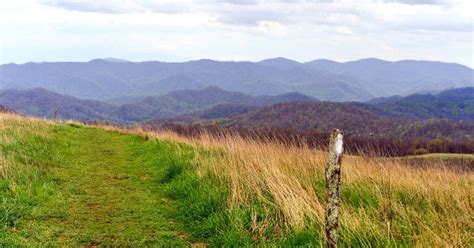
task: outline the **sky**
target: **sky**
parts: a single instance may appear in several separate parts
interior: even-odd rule
[[[250,0],[100,0],[0,0],[0,64],[51,61],[86,61],[96,58],[114,57],[135,61],[185,61],[205,58],[224,61],[257,61],[269,58],[284,57],[302,62],[325,58],[343,62],[372,57],[393,61],[408,59],[454,62],[474,67],[474,43],[473,24],[474,0],[286,0],[272,1]]]

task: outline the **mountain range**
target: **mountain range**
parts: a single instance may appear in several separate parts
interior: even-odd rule
[[[400,95],[404,96],[422,91],[435,92],[447,89],[474,85],[472,69],[459,64],[425,61],[408,60],[392,62],[372,58],[342,63],[329,60],[316,60],[304,63],[282,58],[269,59],[258,62],[239,62],[204,60],[174,63],[152,61],[144,62],[136,62],[110,58],[106,59],[95,59],[88,62],[66,62],[11,64],[0,65],[0,89],[23,89],[42,88],[55,92],[76,97],[99,100],[116,99],[133,99],[166,94],[178,90],[198,90],[213,86],[229,91],[240,92],[249,95],[268,95],[273,96],[293,92],[301,93],[321,100],[342,101],[365,101],[373,98]]]

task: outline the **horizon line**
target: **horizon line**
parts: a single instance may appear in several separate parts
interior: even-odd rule
[[[300,64],[304,64],[313,62],[318,61],[326,61],[333,62],[341,64],[360,61],[369,60],[373,60],[394,63],[407,61],[426,62],[442,63],[451,64],[455,64],[467,67],[471,69],[474,69],[467,65],[457,62],[451,62],[436,60],[412,59],[390,60],[373,57],[369,57],[352,60],[343,61],[339,61],[331,59],[321,58],[311,60],[303,62],[297,60],[284,57],[274,57],[261,60],[221,60],[208,58],[194,59],[179,61],[144,60],[140,61],[135,61],[116,57],[94,58],[89,60],[77,61],[68,60],[48,61],[40,61],[16,62],[12,62],[0,64],[0,66],[12,64],[19,65],[23,65],[33,63],[33,64],[50,63],[89,63],[95,61],[103,61],[113,63],[143,63],[147,62],[170,63],[184,63],[200,61],[227,62],[242,63],[242,62],[255,63],[260,63],[265,61],[281,59]]]

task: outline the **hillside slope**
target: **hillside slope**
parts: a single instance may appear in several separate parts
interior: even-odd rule
[[[40,117],[50,118],[54,118],[56,109],[58,112],[57,118],[64,119],[89,120],[102,120],[119,121],[119,117],[115,115],[116,106],[101,101],[80,99],[55,93],[41,88],[35,88],[37,89],[21,90],[15,90],[13,89],[0,91],[0,104],[14,110],[19,113]]]
[[[258,108],[254,108],[238,105],[222,105],[203,111],[170,117],[160,118],[147,122],[147,125],[156,126],[164,124],[213,124],[217,123],[225,126],[251,128],[264,128],[295,129],[299,131],[314,131],[326,133],[336,127],[343,129],[348,134],[356,136],[379,138],[424,139],[446,138],[452,140],[468,140],[474,138],[474,88],[470,87],[447,90],[437,94],[416,94],[405,97],[398,96],[386,98],[373,99],[367,103],[347,102],[343,103],[333,102],[294,102],[282,103]]]
[[[183,90],[171,92],[165,95],[156,97],[148,97],[138,102],[121,105],[117,111],[118,115],[123,119],[129,121],[142,121],[162,117],[166,117],[181,114],[185,114],[204,110],[222,104],[234,104],[254,106],[264,106],[282,102],[302,101],[306,102],[318,100],[298,93],[290,93],[274,96],[251,96],[236,92],[228,92],[216,87],[208,87],[201,90]]]
[[[455,121],[439,119],[425,120],[420,120],[397,118],[389,115],[377,113],[370,105],[359,103],[335,103],[327,102],[305,103],[293,102],[295,103],[282,103],[260,108],[250,112],[231,116],[225,120],[224,125],[231,126],[250,128],[274,127],[279,128],[294,128],[298,130],[313,131],[328,133],[335,127],[345,130],[347,134],[356,136],[367,137],[413,139],[419,138],[426,139],[433,139],[439,137],[444,137],[453,140],[473,139],[474,135],[474,123],[467,121]]]
[[[288,93],[276,96],[252,96],[234,92],[228,92],[215,87],[209,87],[201,90],[184,90],[171,92],[163,96],[151,97],[147,97],[143,99],[139,99],[131,103],[126,103],[117,105],[102,101],[81,99],[56,93],[40,88],[28,90],[6,90],[0,91],[0,104],[24,114],[40,117],[53,118],[56,110],[59,112],[57,118],[62,119],[72,119],[86,121],[99,120],[115,122],[132,122],[189,113],[196,111],[201,111],[222,104],[235,104],[253,106],[263,106],[281,102],[302,101],[317,101],[316,99],[297,93]]]
[[[454,120],[474,121],[474,87],[465,87],[463,88],[454,89],[443,91],[437,94],[416,94],[405,97],[395,97],[383,99],[374,99],[368,103],[374,106],[372,111],[379,114],[406,119],[418,119],[418,120],[434,118],[444,118]]]
[[[71,247],[82,246],[86,247],[105,246],[187,246],[191,243],[185,239],[186,235],[182,229],[174,225],[169,216],[171,205],[160,182],[171,163],[186,163],[188,159],[176,154],[177,150],[174,144],[163,142],[144,142],[141,137],[133,135],[125,135],[73,124],[56,124],[0,114],[0,195],[3,199],[0,216],[0,247],[62,246]]]
[[[229,246],[321,246],[325,242],[322,229],[325,203],[324,171],[326,152],[274,143],[264,143],[233,137],[205,137],[189,140],[171,133],[134,133],[129,130],[113,131],[71,123],[42,121],[10,114],[0,114],[0,194],[2,201],[0,216],[0,246],[12,247],[61,246],[72,247],[131,246],[186,247],[194,245]],[[340,246],[413,246],[436,247],[445,245],[465,247],[471,244],[472,221],[469,215],[473,210],[471,200],[473,179],[469,171],[449,171],[442,162],[428,162],[426,170],[408,167],[399,159],[365,158],[345,156],[343,161],[342,214],[339,238]]]

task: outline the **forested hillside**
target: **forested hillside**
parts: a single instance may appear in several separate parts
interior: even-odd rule
[[[316,99],[297,93],[288,93],[276,96],[251,96],[235,92],[228,92],[215,87],[210,87],[200,90],[185,90],[172,92],[163,96],[149,97],[132,102],[119,105],[97,100],[86,100],[59,94],[43,89],[19,90],[8,90],[0,91],[0,104],[15,110],[20,113],[41,117],[53,118],[57,110],[59,119],[73,119],[87,121],[98,120],[119,123],[124,123],[140,121],[162,117],[170,116],[204,110],[222,104],[235,104],[253,106],[263,106],[281,102],[298,101],[317,101]]]
[[[250,108],[239,108],[234,111],[230,108],[218,109],[213,109],[214,115],[206,116],[200,112],[172,117],[156,119],[147,123],[159,125],[168,123],[191,124],[195,123],[208,124],[218,123],[221,125],[230,127],[295,129],[301,131],[312,131],[327,133],[335,127],[343,129],[346,133],[354,136],[376,138],[417,139],[427,139],[444,138],[452,140],[468,140],[474,138],[474,88],[467,87],[458,89],[448,90],[435,95],[427,94],[416,94],[405,97],[394,97],[382,99],[375,99],[367,103],[348,102],[344,103],[328,102],[294,102],[282,103],[254,109]]]
[[[65,119],[88,120],[100,120],[119,121],[119,117],[115,115],[116,106],[101,101],[80,99],[55,93],[44,89],[36,88],[38,89],[22,90],[12,90],[14,89],[0,91],[0,104],[16,111],[16,112],[33,116],[49,118],[54,118],[56,110],[58,113],[58,118]]]
[[[466,87],[451,90],[447,90],[437,94],[416,94],[405,97],[398,97],[383,99],[375,99],[369,102],[376,107],[370,110],[380,114],[403,118],[416,119],[444,118],[454,120],[459,120],[474,121],[474,87]]]
[[[224,125],[230,126],[252,128],[270,127],[277,128],[293,128],[297,130],[310,131],[316,131],[325,133],[329,132],[335,127],[345,130],[347,134],[361,137],[415,139],[416,138],[433,139],[439,137],[443,137],[454,140],[474,139],[474,122],[466,121],[459,121],[438,119],[420,120],[396,118],[375,112],[371,111],[369,106],[359,103],[341,103],[319,102],[317,103],[283,103],[261,108],[251,112],[232,116],[226,120],[223,120]]]
[[[202,110],[222,104],[237,104],[255,106],[264,106],[282,102],[301,101],[316,101],[316,99],[297,93],[288,93],[276,96],[251,96],[236,92],[228,92],[216,87],[209,87],[202,90],[184,90],[172,92],[162,96],[154,97],[148,97],[140,101],[119,106],[117,113],[121,119],[129,121],[138,121],[147,120],[159,117],[165,117]]]
[[[169,123],[192,124],[199,123],[207,125],[216,123],[227,127],[296,129],[302,131],[312,131],[327,133],[335,127],[343,129],[347,134],[360,137],[410,139],[422,138],[426,139],[445,138],[451,140],[465,140],[474,138],[474,88],[469,87],[449,90],[436,94],[416,94],[405,97],[394,97],[374,100],[368,103],[348,102],[320,102],[313,98],[297,93],[291,93],[275,96],[251,96],[236,92],[228,92],[215,87],[209,87],[202,90],[185,90],[172,92],[162,96],[148,97],[120,105],[101,101],[80,99],[55,93],[42,89],[0,91],[0,104],[19,113],[41,117],[54,118],[57,111],[57,118],[87,121],[105,121],[115,123],[127,123],[146,122],[157,126]]]

